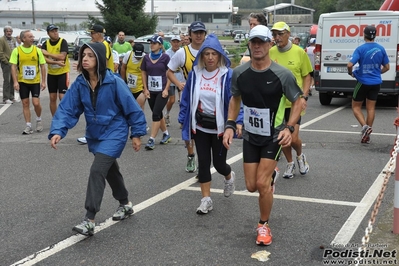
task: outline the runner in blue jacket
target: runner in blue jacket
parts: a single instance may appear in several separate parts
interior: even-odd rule
[[[73,230],[84,235],[93,235],[95,225],[94,221],[95,215],[99,211],[105,187],[105,180],[107,180],[112,190],[114,198],[119,201],[119,206],[113,217],[114,221],[124,219],[133,213],[133,204],[128,199],[128,194],[117,161],[125,147],[129,132],[129,126],[131,131],[130,136],[134,150],[139,151],[141,144],[140,137],[146,135],[146,121],[143,111],[134,99],[129,89],[123,80],[116,76],[106,68],[105,47],[103,43],[88,43],[83,45],[79,52],[78,69],[81,73],[64,96],[53,118],[50,131],[48,137],[51,141],[51,145],[55,150],[60,140],[65,137],[69,129],[73,128],[77,123],[81,114],[84,113],[86,121],[86,135],[89,151],[94,154],[94,160],[91,166],[85,204],[86,216],[83,222],[74,227]]]

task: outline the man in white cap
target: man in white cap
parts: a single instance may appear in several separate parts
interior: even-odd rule
[[[297,84],[293,75],[290,71],[272,61],[269,56],[269,51],[272,46],[270,29],[263,25],[257,25],[250,31],[248,45],[251,52],[251,60],[237,67],[233,71],[231,90],[232,95],[229,106],[228,119],[223,137],[223,145],[229,150],[236,128],[236,120],[240,110],[241,100],[244,112],[243,127],[243,151],[244,171],[246,187],[249,192],[259,191],[259,199],[260,219],[258,223],[256,245],[270,245],[272,241],[272,235],[269,226],[269,219],[273,202],[273,195],[272,176],[281,152],[281,147],[290,146],[295,123],[299,119],[302,105],[300,98],[302,92]],[[285,103],[286,99],[293,103],[289,121],[284,121]]]
[[[170,112],[175,102],[175,95],[176,89],[180,95],[180,88],[175,85],[176,84],[171,83],[169,90],[169,98],[166,106],[166,110],[165,121],[167,126],[171,125],[170,124]],[[166,51],[166,55],[167,53],[171,59],[180,48],[181,42],[181,39],[179,35],[173,35],[171,39],[171,47],[167,50]],[[179,68],[174,72],[174,76],[181,82],[185,82],[185,80],[181,68]]]
[[[276,45],[272,48],[271,48],[269,53],[271,60],[289,69],[296,78],[298,85],[303,90],[303,97],[301,98],[302,104],[302,110],[305,111],[307,106],[307,102],[309,94],[311,82],[311,76],[310,74],[313,70],[309,59],[305,51],[297,45],[295,45],[289,40],[290,34],[290,27],[284,22],[276,22],[272,28],[272,35],[274,38]],[[295,130],[292,135],[292,139],[291,146],[283,147],[283,152],[287,161],[287,166],[282,178],[294,178],[295,166],[295,162],[293,161],[292,148],[296,151],[296,158],[300,174],[303,175],[307,174],[309,170],[309,165],[305,155],[302,151],[302,141],[299,136],[299,133],[301,118],[294,124]],[[288,100],[286,103],[285,120],[288,122],[291,104]]]

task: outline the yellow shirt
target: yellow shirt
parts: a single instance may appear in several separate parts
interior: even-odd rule
[[[40,49],[33,45],[31,47],[27,48],[21,45],[13,50],[9,62],[13,64],[17,65],[18,73],[18,82],[23,82],[29,84],[35,84],[40,83],[40,69],[39,65],[43,65],[47,63],[46,62],[44,57]]]
[[[134,52],[131,52],[126,65],[126,78],[127,84],[130,89],[131,93],[137,93],[143,90],[143,83],[142,79],[141,70],[140,68],[143,58],[137,61],[133,56],[132,56]]]
[[[48,74],[53,75],[60,75],[66,73],[70,71],[70,65],[68,57],[66,55],[66,58],[64,62],[65,64],[65,66],[63,67],[56,64],[48,64]],[[50,44],[50,39],[46,40],[46,49],[49,53],[54,54],[60,54],[61,47],[62,41],[64,39],[60,38],[59,39],[56,45],[54,45],[54,46]]]
[[[272,47],[269,51],[269,55],[272,60],[277,63],[287,68],[292,72],[296,79],[298,85],[303,91],[303,78],[313,71],[311,63],[307,54],[302,48],[296,45],[292,44],[291,49],[285,52],[279,52],[277,46]],[[290,108],[292,103],[287,100],[286,103],[286,108]]]
[[[109,69],[113,72],[114,72],[114,67],[113,56],[111,48],[108,42],[104,40],[103,43],[105,45],[106,49],[106,53],[107,67]]]

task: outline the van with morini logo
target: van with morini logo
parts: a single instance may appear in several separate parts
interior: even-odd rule
[[[347,74],[347,64],[351,58],[353,53],[356,48],[364,43],[363,29],[368,25],[374,25],[377,30],[375,41],[384,47],[390,60],[390,70],[382,75],[383,82],[381,86],[380,94],[389,97],[394,101],[399,93],[399,65],[398,61],[399,53],[399,37],[398,33],[399,21],[399,11],[350,11],[348,12],[342,12],[328,13],[320,15],[318,25],[318,29],[316,38],[314,80],[315,78],[315,88],[319,93],[319,100],[322,105],[329,105],[333,97],[351,97],[356,83],[355,79]]]

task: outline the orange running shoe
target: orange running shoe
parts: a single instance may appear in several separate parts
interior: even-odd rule
[[[266,223],[264,224],[258,224],[257,231],[257,235],[256,244],[259,245],[263,245],[267,246],[271,244],[272,242],[272,236],[271,231],[268,224]]]

